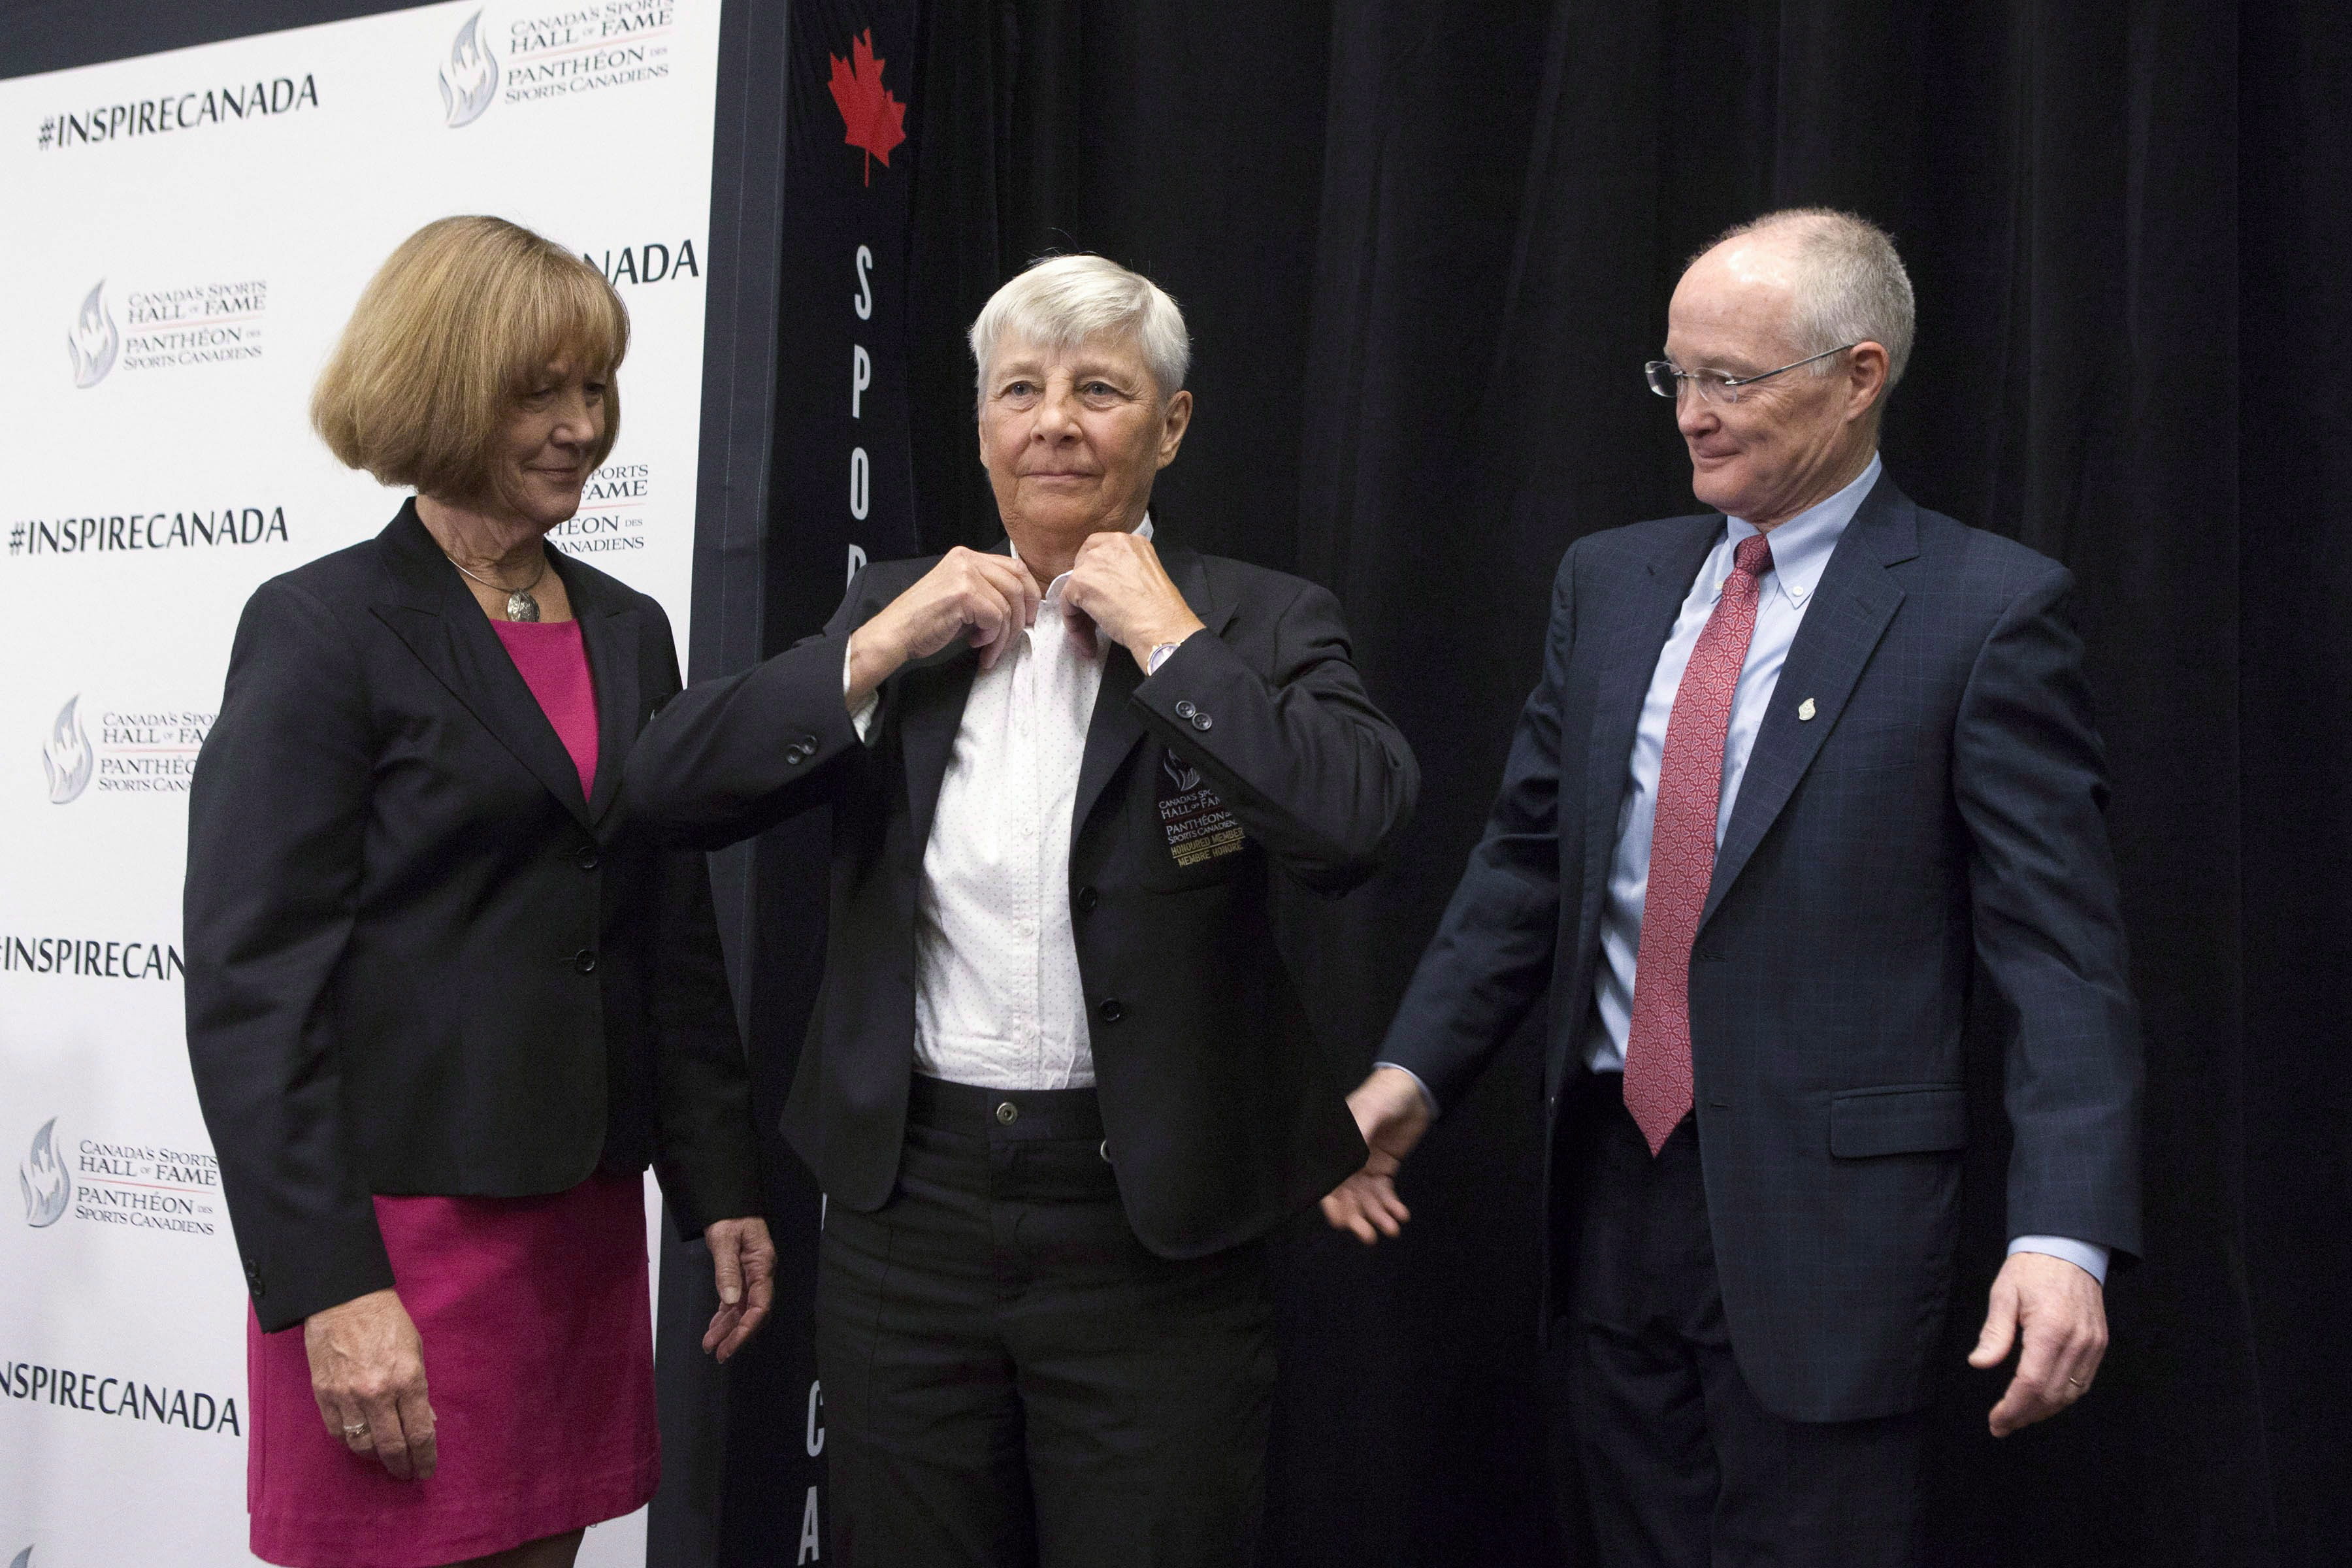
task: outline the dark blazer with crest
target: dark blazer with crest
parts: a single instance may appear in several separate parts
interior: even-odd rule
[[[621,785],[626,754],[651,710],[678,689],[671,630],[658,604],[601,572],[550,550],[582,629],[596,691],[600,753],[592,793],[475,600],[417,519],[412,500],[379,536],[265,583],[247,603],[234,643],[222,705],[192,777],[184,920],[189,1050],[254,1304],[266,1331],[393,1282],[370,1194],[521,1195],[564,1191],[591,1174],[656,1169],[683,1230],[759,1211],[747,1074],[729,998],[702,856],[663,845],[633,811]]]
[[[1202,1257],[1255,1237],[1337,1184],[1365,1158],[1339,1083],[1320,1060],[1269,921],[1278,879],[1332,895],[1359,885],[1385,856],[1410,816],[1419,780],[1411,749],[1361,688],[1337,601],[1319,586],[1237,562],[1170,547],[1162,563],[1207,630],[1186,640],[1149,680],[1122,649],[1108,648],[1076,792],[1067,885],[1108,1149],[1129,1225],[1150,1249],[1167,1258]],[[785,1133],[835,1203],[871,1212],[889,1199],[898,1173],[913,1065],[916,900],[937,798],[978,661],[963,643],[893,673],[863,744],[844,705],[843,662],[848,636],[936,564],[934,557],[866,566],[824,631],[740,676],[694,686],[655,717],[630,762],[629,786],[641,805],[706,845],[729,842],[821,802],[833,805],[830,921],[824,976],[783,1119]]]
[[[1792,1420],[1854,1420],[1916,1409],[1926,1403],[1955,1264],[1961,1149],[1969,1137],[1960,1047],[1978,962],[2018,1015],[2006,1061],[2009,1234],[2060,1235],[2132,1253],[2138,1250],[2140,1049],[2105,819],[2106,784],[2062,566],[2013,542],[1916,507],[1882,477],[1838,543],[1782,668],[1717,856],[1689,968],[1696,1111],[1712,1237],[1728,1330],[1742,1373],[1766,1406]],[[1395,1020],[1383,1052],[1451,1100],[1549,988],[1547,1212],[1572,1215],[1574,1198],[1550,1176],[1563,1096],[1584,1074],[1602,908],[1641,708],[1663,644],[1724,519],[1713,513],[1643,523],[1580,539],[1557,572],[1541,680],[1526,703],[1490,820]],[[1556,1256],[1546,1284],[1559,1298],[1568,1258]]]

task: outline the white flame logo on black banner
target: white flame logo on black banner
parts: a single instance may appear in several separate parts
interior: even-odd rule
[[[477,37],[482,13],[478,11],[460,29],[453,44],[448,63],[440,70],[439,82],[449,128],[464,127],[480,117],[493,102],[500,78],[496,58]]]
[[[91,388],[105,377],[114,364],[120,346],[120,334],[103,297],[103,279],[87,294],[67,339],[78,388]]]
[[[94,767],[95,752],[77,715],[79,695],[68,700],[57,716],[49,739],[42,745],[42,762],[47,773],[51,802],[59,805],[77,800],[89,785]]]
[[[64,1215],[72,1196],[72,1183],[65,1163],[54,1147],[55,1117],[44,1124],[33,1140],[27,1161],[20,1166],[20,1185],[25,1200],[26,1224],[37,1228],[53,1225]]]

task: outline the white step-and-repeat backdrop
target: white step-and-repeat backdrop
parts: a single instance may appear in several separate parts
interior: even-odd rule
[[[310,385],[363,283],[397,241],[431,218],[476,211],[512,217],[587,257],[614,280],[635,320],[621,441],[561,542],[660,599],[685,637],[691,564],[719,0],[467,0],[0,82],[0,1163],[17,1176],[0,1219],[0,1556],[14,1568],[205,1568],[253,1562],[245,1546],[245,1292],[184,1049],[180,907],[188,775],[216,703],[238,610],[260,581],[377,532],[399,497],[337,466],[306,426]],[[642,1563],[641,1519],[593,1531],[584,1563]]]

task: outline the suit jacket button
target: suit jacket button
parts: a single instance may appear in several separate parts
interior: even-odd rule
[[[1205,713],[1197,712],[1191,717],[1192,725],[1198,731],[1205,731],[1212,728],[1213,722],[1211,716]]]
[[[573,858],[576,865],[583,870],[593,870],[600,865],[600,857],[596,847],[591,844],[581,846],[575,852]]]
[[[1098,1016],[1106,1023],[1117,1023],[1124,1017],[1124,1007],[1117,998],[1106,998],[1098,1005],[1097,1011]]]
[[[1081,913],[1091,913],[1099,904],[1099,896],[1097,890],[1090,885],[1081,889],[1077,894],[1076,901],[1077,908]]]
[[[598,961],[597,955],[593,950],[582,949],[572,959],[572,965],[577,972],[584,975],[592,973],[596,969]]]
[[[1192,719],[1197,711],[1196,706],[1187,699],[1174,703],[1174,711],[1180,718]]]

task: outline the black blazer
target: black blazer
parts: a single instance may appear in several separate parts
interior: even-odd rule
[[[2140,1248],[2139,1123],[2142,1059],[2105,818],[2106,784],[2062,566],[2013,542],[1920,509],[1882,477],[1837,544],[1789,654],[1754,746],[1714,870],[1689,969],[1696,1108],[1710,1224],[1729,1334],[1743,1373],[1766,1406],[1791,1420],[1856,1420],[1916,1409],[1927,1402],[1955,1263],[1961,1151],[1968,1136],[1960,1047],[1972,973],[1978,961],[2019,1015],[2007,1062],[2009,1233],[2060,1235],[2131,1253]],[[1642,523],[1579,540],[1556,576],[1542,679],[1526,704],[1491,818],[1394,1022],[1384,1054],[1453,1098],[1549,985],[1548,1095],[1553,1119],[1584,1069],[1602,908],[1640,710],[1666,635],[1724,520],[1713,514]]]
[[[1338,603],[1318,586],[1236,562],[1170,548],[1161,560],[1207,631],[1186,641],[1148,681],[1123,650],[1110,648],[1086,744],[1074,815],[1068,887],[1107,1142],[1127,1216],[1139,1239],[1161,1257],[1201,1257],[1250,1239],[1339,1184],[1365,1156],[1339,1085],[1319,1063],[1294,984],[1274,942],[1268,907],[1278,877],[1331,895],[1359,885],[1388,851],[1411,813],[1419,774],[1404,738],[1368,700],[1353,666]],[[693,687],[656,716],[630,761],[629,785],[646,809],[711,845],[740,837],[820,802],[833,804],[831,915],[824,977],[783,1120],[785,1133],[835,1202],[870,1212],[890,1198],[899,1161],[913,1059],[915,911],[924,847],[978,658],[964,644],[897,671],[883,687],[869,744],[860,744],[843,702],[847,637],[928,571],[937,557],[866,567],[824,632],[738,677]],[[1243,831],[1235,850],[1181,864],[1160,811],[1163,799],[1199,829],[1204,784]]]
[[[271,1330],[392,1282],[370,1194],[520,1196],[564,1191],[597,1170],[629,1173],[654,1163],[683,1230],[759,1211],[746,1069],[730,1009],[702,856],[662,846],[632,812],[620,784],[628,747],[654,707],[678,689],[671,631],[659,605],[598,571],[550,551],[580,623],[596,688],[600,751],[593,796],[583,800],[574,763],[468,591],[407,504],[378,537],[265,583],[247,602],[231,655],[223,702],[192,777],[184,923],[189,1048],[199,1097],[220,1160],[226,1197],[261,1326]]]

